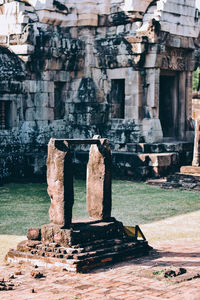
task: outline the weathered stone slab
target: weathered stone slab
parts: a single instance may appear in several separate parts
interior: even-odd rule
[[[111,215],[111,151],[107,139],[100,139],[100,145],[92,145],[90,149],[89,159],[87,167],[87,209],[88,213],[91,218],[98,219],[102,220],[109,219]],[[96,136],[93,138],[97,138]]]
[[[198,167],[192,166],[182,166],[180,170],[181,173],[184,174],[194,174],[194,175],[196,174],[200,174],[200,167],[196,166]]]
[[[47,171],[48,194],[51,200],[51,205],[49,211],[49,216],[52,223],[68,228],[71,224],[72,212],[72,207],[74,202],[73,185],[72,161],[70,152],[66,141],[51,139],[48,145]]]

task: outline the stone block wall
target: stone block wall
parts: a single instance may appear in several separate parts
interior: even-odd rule
[[[60,138],[90,138],[96,134],[109,138],[113,150],[122,151],[127,150],[127,144],[143,142],[154,142],[161,141],[163,136],[159,115],[159,101],[160,75],[163,70],[171,71],[180,73],[181,82],[179,88],[183,106],[187,109],[181,111],[183,125],[180,124],[181,138],[186,138],[185,120],[189,115],[191,104],[191,73],[195,67],[195,40],[199,32],[199,23],[197,17],[195,4],[193,0],[182,1],[174,0],[163,1],[137,0],[89,0],[85,1],[77,0],[50,0],[43,1],[39,0],[13,1],[3,0],[0,6],[0,103],[4,103],[0,111],[0,118],[4,114],[3,110],[8,109],[6,128],[0,129],[2,152],[6,151],[7,144],[14,148],[10,152],[15,153],[15,146],[19,149],[18,153],[30,154],[29,161],[35,157],[29,164],[36,174],[43,166],[42,160],[40,153],[45,153],[47,143],[51,137]],[[113,87],[118,84],[124,88],[122,104],[117,103],[112,99]],[[118,109],[122,105],[123,116],[113,117],[112,108]],[[186,87],[185,94],[182,90]]]

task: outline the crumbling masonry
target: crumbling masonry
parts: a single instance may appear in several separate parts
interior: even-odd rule
[[[187,121],[191,116],[192,88],[192,73],[198,60],[198,42],[199,28],[198,11],[195,6],[195,0],[161,0],[157,1],[145,0],[47,0],[23,0],[19,1],[3,0],[0,3],[0,143],[1,178],[12,176],[26,175],[30,173],[42,173],[45,167],[45,159],[46,147],[50,137],[61,138],[90,138],[96,134],[108,137],[115,151],[126,151],[133,152],[138,143],[156,143],[170,138],[174,141],[189,141],[191,137]],[[168,160],[173,161],[172,156],[167,156]]]

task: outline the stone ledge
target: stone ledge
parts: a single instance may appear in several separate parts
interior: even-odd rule
[[[180,170],[180,173],[184,174],[199,175],[200,177],[200,167],[186,166],[182,166]]]
[[[78,245],[78,246],[83,245],[89,242],[94,242],[101,239],[107,239],[124,236],[124,232],[122,223],[117,221],[113,217],[108,221],[89,221],[81,222],[73,221],[70,229],[62,229],[59,225],[49,224],[43,225],[41,229],[41,239],[43,242],[56,243],[66,247]]]

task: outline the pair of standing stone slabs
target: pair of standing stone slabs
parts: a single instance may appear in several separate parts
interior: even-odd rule
[[[107,139],[102,139],[98,136],[93,137],[95,138],[89,140],[51,139],[48,146],[47,171],[48,194],[49,194],[51,201],[49,212],[50,221],[54,224],[62,226],[62,228],[70,228],[72,220],[72,210],[74,202],[73,177],[73,170],[72,159],[70,149],[70,145],[75,144],[91,144],[88,164],[87,167],[87,196],[86,194],[87,210],[89,215],[92,219],[103,220],[108,220],[111,216],[111,151]]]
[[[148,254],[150,248],[146,240],[137,240],[138,237],[128,236],[124,229],[123,224],[111,217],[111,153],[107,139],[102,139],[95,135],[94,139],[88,140],[51,139],[48,146],[47,172],[48,192],[51,199],[51,205],[49,211],[50,221],[53,223],[44,225],[40,228],[28,228],[28,240],[23,241],[17,245],[17,250],[10,249],[6,256],[7,262],[21,262],[23,261],[38,265],[47,267],[56,266],[64,268],[69,271],[83,272],[93,268],[143,255]],[[89,215],[93,220],[85,220],[72,222],[72,209],[74,201],[73,180],[73,170],[72,159],[70,149],[70,144],[91,144],[89,159],[87,167],[87,210]]]

